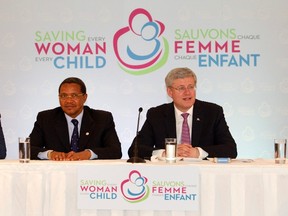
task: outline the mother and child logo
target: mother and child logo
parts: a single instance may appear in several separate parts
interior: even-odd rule
[[[153,20],[152,15],[146,10],[142,8],[137,8],[131,12],[128,21],[128,25],[120,29],[116,32],[114,36],[113,43],[114,51],[118,61],[120,68],[126,72],[135,75],[141,75],[149,73],[154,71],[160,68],[167,62],[169,50],[169,45],[167,39],[164,37],[162,35],[165,29],[165,25],[161,22],[157,20]]]
[[[140,174],[140,172],[136,170],[134,170],[129,173],[129,178],[125,180],[121,183],[121,190],[122,194],[126,201],[130,202],[131,203],[136,203],[141,202],[147,199],[148,198],[150,193],[150,189],[148,185],[147,186],[148,179]]]

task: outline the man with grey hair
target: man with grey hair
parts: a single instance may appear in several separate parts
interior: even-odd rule
[[[167,94],[172,98],[173,102],[148,109],[146,120],[137,138],[137,142],[138,156],[142,158],[150,158],[152,155],[165,156],[165,138],[177,138],[177,157],[205,158],[210,157],[224,157],[237,158],[237,147],[225,119],[222,107],[216,104],[202,101],[196,99],[196,90],[197,78],[194,72],[188,68],[175,68],[169,72],[165,79]],[[132,144],[128,151],[130,157],[134,155],[135,144],[136,138]]]

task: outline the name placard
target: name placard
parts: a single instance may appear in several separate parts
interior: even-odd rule
[[[166,166],[150,166],[130,164],[128,165],[122,164],[110,166],[111,165],[104,165],[90,166],[84,165],[79,167],[78,172],[78,183],[77,187],[78,205],[78,209],[92,209],[147,210],[172,210],[199,211],[199,170],[194,167],[185,167],[176,165]]]

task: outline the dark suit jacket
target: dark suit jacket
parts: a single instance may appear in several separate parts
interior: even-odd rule
[[[230,132],[225,120],[222,107],[211,103],[196,100],[194,106],[193,111],[192,134],[191,142],[193,147],[200,147],[208,153],[208,157],[227,157],[236,158],[237,152],[236,144]],[[176,138],[176,122],[175,118],[174,103],[164,104],[148,110],[146,120],[138,136],[138,156],[142,158],[150,158],[153,150],[160,149],[165,149],[165,145],[164,138]],[[135,145],[136,137],[128,151],[129,157],[134,156]]]
[[[89,149],[98,155],[98,159],[120,159],[122,156],[121,145],[116,132],[112,114],[109,112],[91,109],[87,106],[84,106],[84,110],[80,132],[79,151]],[[39,159],[37,156],[39,152],[43,152],[47,150],[52,150],[66,153],[71,151],[70,140],[67,122],[63,111],[60,106],[54,109],[43,111],[39,113],[33,129],[30,135],[31,149],[31,159]]]
[[[5,159],[6,157],[6,151],[7,153],[6,146],[4,136],[1,124],[1,113],[0,115],[0,159]]]

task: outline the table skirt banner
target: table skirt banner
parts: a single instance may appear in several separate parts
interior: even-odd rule
[[[190,167],[189,172],[180,166],[156,166],[152,167],[142,166],[126,166],[120,165],[116,168],[111,166],[104,165],[94,166],[87,166],[83,165],[78,168],[78,174],[77,197],[78,209],[100,209],[155,210],[172,210],[199,211],[199,202],[200,198],[199,189],[199,169]]]

